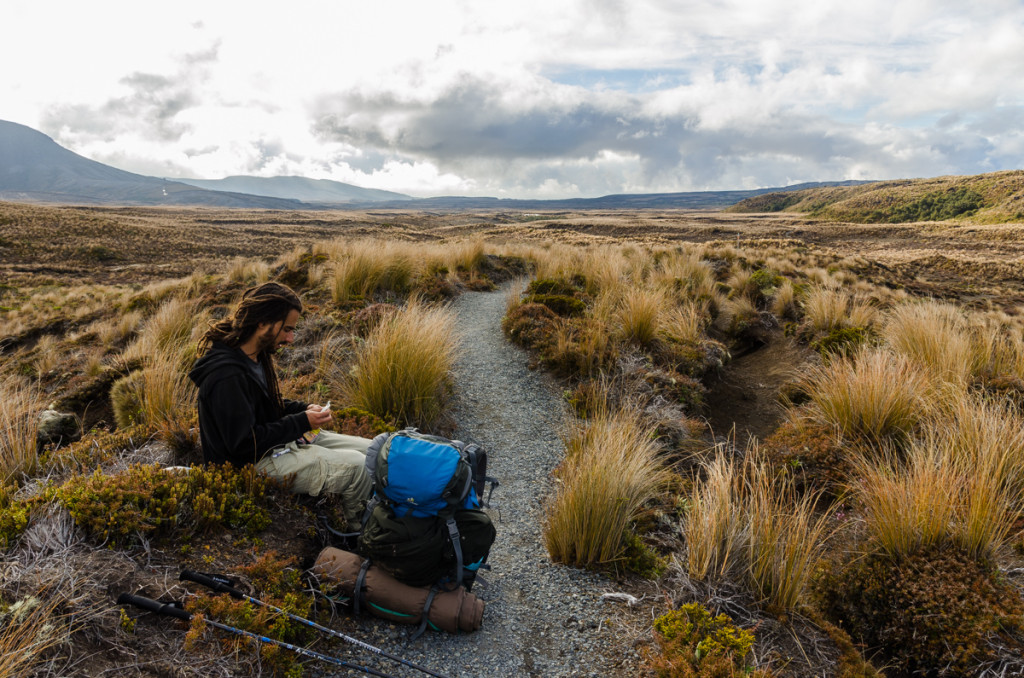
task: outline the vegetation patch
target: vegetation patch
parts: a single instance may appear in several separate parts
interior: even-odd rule
[[[749,676],[753,678],[766,678],[772,674],[749,666],[747,659],[755,640],[754,633],[736,626],[730,617],[724,614],[715,615],[699,603],[691,603],[657,618],[652,625],[660,654],[650,657],[649,666],[659,678],[723,678],[735,676]]]
[[[776,431],[763,441],[759,449],[771,463],[792,476],[795,490],[802,494],[808,492],[822,492],[833,498],[838,498],[844,491],[853,467],[850,458],[851,451],[844,447],[839,434],[830,426],[810,420],[793,418],[784,422]]]
[[[537,303],[525,303],[514,306],[502,320],[502,327],[507,336],[514,342],[525,348],[543,348],[551,343],[558,321],[558,316],[547,306]]]
[[[886,662],[899,675],[961,676],[974,674],[983,663],[995,659],[995,649],[1001,645],[1019,654],[1024,648],[1021,619],[1024,608],[1019,592],[1007,582],[1000,580],[992,566],[973,559],[947,544],[896,559],[877,553],[858,559],[846,559],[822,570],[814,587],[825,615],[860,642],[885,654]]]
[[[194,467],[187,471],[164,469],[154,465],[136,465],[117,475],[107,475],[98,470],[90,475],[76,475],[55,492],[56,499],[69,510],[77,525],[96,541],[116,546],[129,546],[142,537],[151,538],[182,537],[203,533],[216,527],[243,530],[253,535],[269,526],[271,519],[269,508],[273,488],[280,486],[275,481],[255,472],[250,465],[238,471],[229,465]]]

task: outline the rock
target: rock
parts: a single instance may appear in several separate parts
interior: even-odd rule
[[[37,440],[41,446],[46,444],[61,445],[66,445],[81,439],[81,429],[77,417],[71,413],[62,413],[56,410],[49,409],[44,411],[39,415],[38,424]]]

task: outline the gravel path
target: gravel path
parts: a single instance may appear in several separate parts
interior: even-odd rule
[[[552,564],[540,539],[544,499],[552,490],[551,473],[563,451],[559,436],[565,411],[557,387],[541,373],[527,369],[527,354],[504,340],[500,325],[505,308],[505,295],[500,292],[464,294],[454,303],[463,337],[462,354],[455,369],[457,438],[485,446],[490,455],[488,472],[500,480],[490,513],[498,531],[490,556],[491,572],[483,574],[491,586],[475,585],[474,590],[486,603],[482,628],[472,634],[454,635],[433,632],[405,645],[409,627],[391,627],[370,619],[360,620],[360,626],[379,639],[380,647],[449,676],[607,676],[634,673],[623,667],[637,665],[631,650],[623,650],[619,632],[603,621],[613,616],[616,603],[601,601],[601,593],[615,590],[614,584],[601,575]],[[399,676],[426,675],[386,661],[375,665],[379,670]]]

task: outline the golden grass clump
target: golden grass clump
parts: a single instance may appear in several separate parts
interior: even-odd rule
[[[848,326],[848,309],[850,305],[850,298],[848,294],[841,290],[820,287],[816,287],[809,292],[803,303],[805,321],[812,332],[823,334]]]
[[[406,243],[362,240],[348,242],[335,240],[327,250],[333,263],[333,274],[330,287],[333,301],[337,304],[342,304],[354,299],[365,299],[380,291],[400,293],[407,292],[414,277],[420,272],[421,257]]]
[[[575,566],[609,563],[622,556],[626,531],[644,504],[656,495],[665,482],[665,470],[658,457],[652,429],[644,423],[637,413],[626,411],[604,412],[595,415],[582,427],[572,432],[566,441],[567,455],[558,472],[559,487],[547,507],[543,535],[546,547],[553,560]]]
[[[797,500],[790,476],[779,475],[752,450],[743,463],[731,462],[721,453],[704,465],[705,479],[692,490],[683,529],[686,546],[686,567],[689,575],[698,579],[736,578],[759,600],[782,611],[796,608],[810,579],[827,537],[831,511],[816,512],[817,495],[809,492]]]
[[[173,353],[183,365],[190,364],[195,355],[191,352],[196,343],[192,340],[195,332],[205,330],[207,313],[199,312],[196,301],[179,297],[172,297],[163,303],[146,322],[136,340],[125,350],[124,357],[128,360],[148,360],[152,355]]]
[[[878,443],[905,439],[928,412],[932,391],[929,379],[907,359],[884,348],[863,349],[852,357],[836,359],[811,369],[804,379],[806,392],[810,399],[810,412],[825,423],[835,427],[847,438],[862,438]]]
[[[902,457],[890,454],[881,464],[877,459],[861,457],[855,461],[858,495],[866,514],[868,528],[877,545],[889,556],[898,558],[946,543],[954,544],[976,559],[989,559],[1001,548],[1021,510],[1011,507],[1010,494],[1000,482],[997,466],[1002,463],[999,455],[987,456],[980,461],[980,466],[964,457],[954,457],[939,433],[913,440]]]
[[[242,257],[237,257],[229,263],[226,275],[228,281],[237,283],[258,284],[268,281],[271,273],[271,267],[267,262],[260,260],[249,259]]]
[[[0,486],[6,485],[8,480],[23,474],[31,474],[38,464],[37,445],[38,416],[44,408],[44,394],[36,384],[13,377],[5,377],[0,383]]]
[[[799,312],[798,297],[796,289],[790,279],[786,278],[783,283],[779,286],[772,300],[771,309],[774,314],[779,318],[793,320],[797,319]]]
[[[695,303],[685,303],[680,306],[672,307],[665,312],[660,322],[659,330],[666,339],[672,342],[685,345],[696,345],[705,338],[705,315]]]
[[[429,306],[413,299],[407,305],[384,318],[355,351],[353,369],[338,385],[352,405],[387,420],[428,428],[438,420],[443,412],[448,376],[453,366],[457,349],[456,321],[453,311],[447,307]]]
[[[923,302],[904,304],[893,308],[888,314],[881,334],[889,345],[938,380],[958,385],[968,384],[977,367],[970,334],[961,310],[951,304],[929,300]]]
[[[662,317],[668,301],[664,292],[657,288],[648,288],[636,286],[625,290],[615,314],[617,331],[623,341],[641,346],[649,346],[662,329]]]
[[[725,578],[738,570],[742,545],[741,484],[736,468],[722,453],[704,465],[704,482],[695,484],[690,492],[687,513],[683,526],[686,549],[686,569],[689,575],[700,580],[712,580]]]

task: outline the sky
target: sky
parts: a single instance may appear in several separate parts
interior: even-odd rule
[[[5,37],[0,43],[0,118],[37,128],[74,152],[128,171],[167,178],[298,175],[423,196],[454,195],[529,198],[595,197],[608,194],[747,189],[812,181],[925,177],[1024,168],[1024,0],[534,0],[491,2],[484,0],[291,0],[279,3],[179,0],[174,3],[101,0],[4,0],[0,12]]]

